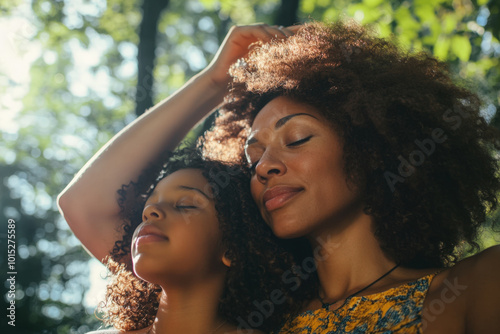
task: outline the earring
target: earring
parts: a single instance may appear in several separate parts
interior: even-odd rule
[[[225,266],[230,267],[231,267],[231,260],[229,258],[229,252],[226,250],[223,255],[222,257],[222,261]]]

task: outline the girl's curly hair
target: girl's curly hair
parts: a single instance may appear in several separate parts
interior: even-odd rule
[[[119,201],[124,221],[124,232],[122,240],[116,242],[108,263],[112,278],[107,288],[106,301],[101,304],[100,309],[105,323],[121,330],[135,330],[149,326],[154,320],[159,302],[160,287],[137,278],[131,270],[130,246],[133,232],[142,220],[142,212],[145,202],[157,183],[165,177],[179,170],[189,168],[199,169],[212,187],[215,205],[222,234],[222,241],[227,250],[226,256],[232,261],[226,276],[225,288],[219,304],[219,315],[235,325],[242,325],[238,316],[253,327],[266,331],[278,328],[286,319],[287,315],[295,312],[301,307],[303,302],[313,297],[317,280],[316,275],[310,275],[311,284],[302,284],[297,270],[297,263],[309,254],[307,246],[291,249],[290,243],[277,239],[263,221],[250,195],[249,174],[238,165],[232,165],[204,159],[198,150],[184,149],[170,154],[166,164],[165,155],[143,172],[138,181],[123,186],[119,193]],[[252,312],[259,311],[255,303],[272,305],[271,316],[262,314],[263,322],[247,321]],[[279,292],[279,302],[268,303]]]
[[[353,22],[337,22],[332,24],[316,23],[305,24],[295,35],[283,40],[277,40],[253,49],[246,59],[239,60],[230,70],[234,82],[212,130],[206,137],[204,151],[207,156],[244,163],[243,145],[256,114],[273,98],[284,96],[316,108],[330,123],[342,140],[347,180],[359,190],[365,205],[365,212],[374,218],[375,234],[383,250],[396,261],[410,267],[418,268],[448,265],[458,260],[463,244],[478,249],[476,241],[478,228],[485,222],[486,214],[497,207],[497,194],[500,188],[496,150],[500,147],[498,131],[488,124],[480,113],[481,102],[478,96],[460,85],[455,84],[446,65],[423,52],[412,54],[399,47],[396,42],[377,37],[365,28]]]

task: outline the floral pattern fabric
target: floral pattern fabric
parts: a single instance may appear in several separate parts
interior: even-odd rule
[[[377,333],[390,334],[395,333],[408,334],[421,333],[422,322],[421,315],[424,300],[431,282],[436,274],[431,274],[409,283],[375,294],[364,296],[348,298],[340,308],[330,311],[324,308],[304,312],[289,321],[285,325],[278,333],[283,334],[334,334],[347,333],[352,334]]]

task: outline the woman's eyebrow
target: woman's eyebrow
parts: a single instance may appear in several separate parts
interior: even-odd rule
[[[201,194],[209,200],[210,200],[210,197],[201,190],[195,187],[193,187],[181,185],[181,186],[177,187],[180,189],[187,190],[196,191]]]
[[[280,128],[285,125],[288,121],[294,117],[303,115],[305,116],[309,116],[313,118],[318,120],[318,118],[310,114],[306,113],[298,113],[294,114],[288,115],[278,120],[275,124],[274,129],[276,130]],[[255,137],[251,135],[251,137],[246,141],[245,146],[248,146],[257,142],[258,141]]]
[[[297,114],[292,114],[284,117],[278,120],[273,128],[278,129],[284,125],[291,119],[294,117],[303,115],[312,117],[316,119],[317,119],[316,117],[310,114],[306,113],[295,113]]]

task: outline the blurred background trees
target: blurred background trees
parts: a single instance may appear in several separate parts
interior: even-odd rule
[[[1,323],[1,333],[81,333],[98,328],[99,324],[92,312],[96,302],[89,301],[89,258],[57,211],[55,197],[90,157],[114,134],[153,104],[171,94],[189,78],[207,65],[231,25],[257,22],[284,25],[311,20],[334,20],[340,17],[352,17],[364,24],[370,24],[384,36],[396,35],[404,46],[416,50],[426,49],[449,63],[454,73],[474,87],[484,99],[484,115],[500,128],[500,117],[497,113],[500,99],[500,3],[495,0],[289,0],[160,0],[0,0],[0,95],[0,218],[2,251],[6,252],[7,219],[16,220],[17,263],[16,327],[7,326],[5,316]],[[499,242],[492,233],[484,232],[482,240],[484,247]],[[6,256],[0,256],[2,283],[7,270]],[[7,283],[1,291],[3,306],[7,301]]]

